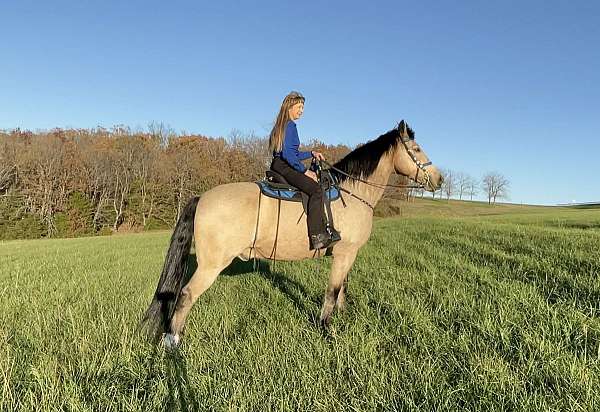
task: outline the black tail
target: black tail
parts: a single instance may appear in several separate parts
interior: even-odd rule
[[[186,205],[176,225],[165,260],[162,272],[152,301],[145,313],[142,323],[147,329],[150,338],[158,339],[164,332],[170,332],[170,324],[187,270],[187,263],[194,230],[194,219],[199,197],[194,197]]]

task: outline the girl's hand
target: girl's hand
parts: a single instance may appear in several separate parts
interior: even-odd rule
[[[311,151],[312,156],[316,159],[319,160],[325,160],[325,158],[322,153],[315,151]]]
[[[309,170],[307,169],[304,174],[315,181],[316,183],[317,179],[316,173],[311,170]]]

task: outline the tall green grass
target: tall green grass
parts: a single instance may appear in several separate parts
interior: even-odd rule
[[[172,354],[146,343],[136,332],[136,325],[154,290],[171,233],[164,232],[112,237],[0,242],[0,410],[134,411],[139,410],[600,410],[600,252],[600,210],[545,210],[537,212],[481,217],[446,218],[433,216],[378,220],[370,241],[361,251],[350,274],[348,311],[334,317],[329,333],[317,327],[322,296],[327,282],[330,260],[270,264],[262,262],[255,273],[251,263],[235,262],[200,299],[191,313],[182,348]]]

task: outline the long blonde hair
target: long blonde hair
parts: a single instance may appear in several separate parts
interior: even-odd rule
[[[283,145],[283,140],[285,136],[285,127],[290,119],[289,114],[289,109],[296,104],[305,102],[305,98],[299,92],[291,91],[284,99],[272,130],[270,134],[269,145],[269,149],[272,151],[281,152]]]

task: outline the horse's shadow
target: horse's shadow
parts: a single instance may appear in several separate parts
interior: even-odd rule
[[[318,314],[320,303],[320,298],[311,294],[302,284],[290,278],[284,274],[276,270],[272,270],[270,263],[263,260],[252,260],[244,261],[236,257],[230,265],[221,272],[220,276],[237,276],[251,274],[256,274],[269,281],[272,286],[278,290],[291,301],[298,311],[305,315],[310,323],[318,325]],[[197,267],[196,256],[192,254],[188,256],[188,269],[185,283],[190,279]]]
[[[142,410],[157,410],[161,408],[163,411],[200,411],[200,407],[198,399],[194,389],[194,385],[190,381],[188,375],[187,364],[184,353],[179,350],[169,351],[161,350],[160,345],[153,345],[151,353],[142,355],[144,356],[139,360],[147,371],[146,377],[143,381],[144,392],[147,392],[142,405]],[[158,379],[167,381],[167,395],[159,401],[160,408],[156,408],[155,389],[152,382]]]
[[[165,357],[164,359],[166,366],[168,393],[168,398],[164,408],[165,411],[177,410],[179,405],[179,410],[184,411],[196,411],[200,410],[199,404],[193,386],[189,381],[185,356],[178,350],[165,352]]]

